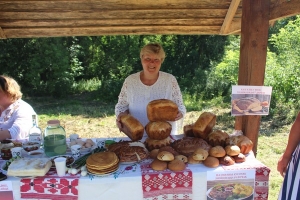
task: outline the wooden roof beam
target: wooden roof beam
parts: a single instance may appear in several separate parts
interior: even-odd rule
[[[271,24],[275,22],[277,20],[291,16],[296,16],[294,15],[300,14],[300,2],[299,0],[295,0],[283,1],[278,0],[277,2],[271,4],[270,7],[270,13],[269,20]],[[240,18],[232,22],[226,33],[227,35],[232,34],[237,34],[241,32],[241,20]]]
[[[220,31],[220,35],[226,35],[230,26],[231,26],[231,24],[236,12],[241,1],[242,0],[232,0],[230,6],[228,10],[222,26]]]

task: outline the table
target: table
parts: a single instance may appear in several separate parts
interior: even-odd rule
[[[108,176],[99,177],[91,175],[84,177],[75,177],[69,176],[72,178],[76,178],[78,181],[78,199],[86,200],[101,199],[116,199],[129,200],[154,199],[151,197],[146,197],[143,185],[145,182],[145,174],[141,168],[143,166],[152,161],[148,159],[142,162],[142,163],[126,165],[121,165],[118,171]],[[210,168],[206,167],[202,164],[193,164],[195,165],[188,164],[187,168],[192,174],[190,189],[191,189],[190,194],[183,199],[191,199],[196,200],[207,199],[207,187],[209,174],[220,173],[235,173],[249,171],[249,170],[255,174],[254,183],[254,191],[253,198],[258,200],[268,199],[268,186],[270,169],[255,158],[252,152],[247,155],[246,162],[229,166],[220,166],[216,168]],[[24,184],[21,183],[21,179],[9,176],[7,180],[12,182],[14,198],[17,199],[21,199],[21,193],[20,186]],[[176,195],[171,198],[174,199],[181,199],[181,197]],[[163,175],[163,172],[157,172],[157,175]],[[172,175],[176,176],[176,173]],[[57,177],[55,178],[59,179],[61,178]]]

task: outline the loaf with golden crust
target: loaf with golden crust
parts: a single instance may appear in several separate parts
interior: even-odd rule
[[[168,166],[167,162],[156,159],[154,159],[152,163],[151,162],[150,166],[153,170],[160,171],[167,169],[167,164]]]
[[[247,137],[243,135],[239,135],[235,136],[230,136],[230,137],[226,139],[226,144],[229,145],[237,145],[240,149],[240,153],[247,154],[252,150],[253,146],[253,144],[251,140]]]
[[[193,133],[195,137],[201,138],[206,140],[209,133],[211,133],[214,126],[215,126],[216,122],[216,115],[210,112],[203,112],[199,117],[195,123],[194,122],[193,129]]]
[[[125,133],[132,141],[137,141],[142,139],[144,131],[144,128],[142,124],[135,118],[131,115],[130,114],[126,115],[123,115],[120,117],[120,121],[122,125],[122,127],[121,131]]]
[[[207,142],[212,146],[221,146],[225,147],[226,145],[226,140],[229,136],[225,131],[221,130],[216,130],[212,131],[212,132],[208,134],[207,138]]]
[[[189,125],[185,125],[183,128],[184,135],[187,137],[194,137],[193,130],[193,124],[187,124]]]
[[[156,140],[162,140],[167,138],[171,133],[172,127],[170,123],[166,121],[152,121],[154,122],[150,122],[145,126],[145,130],[149,138]]]
[[[196,149],[201,148],[207,151],[209,151],[209,150],[211,147],[206,141],[200,138],[188,137],[184,137],[184,138],[174,141],[171,145],[178,153],[187,156],[192,155]]]
[[[186,167],[185,163],[181,160],[176,159],[174,160],[169,162],[168,165],[168,169],[170,169],[172,171],[181,171],[185,169]]]
[[[215,157],[209,156],[206,158],[207,159],[203,161],[203,164],[207,167],[209,167],[213,168],[218,167],[220,163],[219,164],[219,159]]]
[[[166,99],[156,99],[158,100],[154,100],[148,103],[147,108],[147,114],[149,121],[175,121],[178,111],[178,108],[177,104],[170,100]]]
[[[225,149],[221,146],[214,146],[216,147],[212,147],[209,151],[209,155],[215,157],[219,157],[217,158],[221,157],[223,157],[227,154],[226,153]]]

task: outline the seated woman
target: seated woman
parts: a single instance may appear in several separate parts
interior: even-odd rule
[[[22,100],[22,94],[20,90],[20,86],[18,84],[14,79],[4,75],[0,75],[0,141],[7,139],[23,139],[27,138],[30,129],[32,125],[32,114],[36,114],[33,108],[29,104]]]

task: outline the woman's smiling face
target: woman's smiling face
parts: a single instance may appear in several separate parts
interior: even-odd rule
[[[156,54],[144,54],[142,57],[142,63],[143,69],[145,74],[151,75],[158,74],[159,70],[160,70],[161,64],[162,62],[160,56]]]

